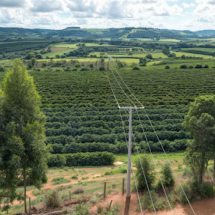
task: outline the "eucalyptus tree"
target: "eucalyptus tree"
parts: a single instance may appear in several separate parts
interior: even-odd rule
[[[203,177],[206,170],[208,166],[209,159],[215,159],[215,96],[211,95],[209,96],[201,96],[195,99],[195,100],[191,105],[190,109],[184,121],[183,125],[186,130],[190,132],[191,139],[189,143],[185,159],[185,163],[189,165],[195,174],[194,175],[199,183],[203,183]],[[215,161],[214,163],[214,172],[215,170]]]
[[[4,153],[8,152],[13,159],[12,167],[17,170],[10,176],[14,180],[21,179],[24,183],[24,200],[25,212],[27,212],[26,203],[26,191],[27,181],[39,188],[41,187],[41,180],[46,170],[47,166],[48,151],[44,142],[45,138],[45,117],[40,109],[41,103],[39,94],[37,92],[33,79],[28,73],[25,67],[19,59],[15,59],[12,69],[9,69],[3,82],[3,90],[2,95],[3,95],[1,111],[4,118],[3,123],[4,131],[7,131],[4,136],[4,140],[0,143],[6,148],[10,147],[7,143],[11,143],[11,150],[10,148]],[[2,171],[7,171],[8,165],[3,165],[1,168]]]

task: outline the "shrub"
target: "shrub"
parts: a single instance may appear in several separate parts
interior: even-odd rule
[[[171,66],[167,65],[166,64],[165,69],[170,69],[170,67]]]
[[[176,54],[175,53],[171,53],[167,56],[170,58],[176,58]]]
[[[98,202],[99,202],[99,201],[98,197],[94,196],[93,196],[90,201],[90,203],[94,204]]]
[[[45,196],[44,200],[44,204],[46,209],[50,209],[55,208],[60,206],[60,201],[59,196],[56,190],[53,190],[51,191]]]
[[[65,156],[61,155],[51,155],[48,160],[48,166],[51,167],[61,167],[65,165],[66,164],[66,160]]]
[[[104,66],[100,66],[99,69],[99,71],[105,71],[105,67]]]
[[[187,68],[192,69],[194,68],[193,65],[188,65],[190,66]]]
[[[76,68],[80,68],[81,66],[81,65],[77,63],[74,65]]]
[[[210,197],[214,195],[214,190],[212,185],[208,183],[202,184],[198,184],[198,183],[194,181],[192,182],[187,182],[182,185],[183,188],[188,198],[191,202],[197,199],[205,198]],[[183,204],[187,204],[188,203],[186,198],[182,190],[179,187],[179,192],[180,200]]]
[[[73,179],[77,180],[79,178],[75,175],[70,178]]]
[[[112,175],[114,173],[110,170],[106,171],[104,175]]]
[[[83,67],[79,70],[82,71],[87,71],[90,70],[86,67]]]
[[[134,67],[133,70],[140,70],[139,67]]]
[[[149,187],[151,189],[153,182],[154,184],[155,179],[154,166],[152,164],[151,159],[150,157],[146,155],[142,155],[141,157],[140,155],[140,161],[138,158],[135,162],[137,170],[136,174],[138,183],[138,189],[143,190],[147,190],[147,184],[146,186],[145,176]],[[144,169],[144,171],[145,177],[144,178],[143,171]],[[141,169],[143,168],[143,170]]]
[[[78,69],[77,68],[73,68],[72,71],[77,71]]]
[[[99,205],[97,207],[97,213],[100,214],[103,212],[103,208]]]
[[[76,205],[75,209],[75,213],[70,214],[72,215],[89,215],[90,214],[89,209],[87,205],[79,204],[77,205]]]
[[[122,168],[121,170],[120,168],[120,173],[124,173],[122,174],[127,173],[127,169],[126,168]]]
[[[4,72],[5,71],[4,67],[0,66],[0,72]]]
[[[78,188],[72,192],[74,193],[72,194],[80,194],[84,193],[84,189],[82,188]]]
[[[206,64],[206,66],[205,64],[203,68],[209,68],[209,65]]]
[[[152,55],[150,54],[149,54],[145,56],[147,57],[145,58],[149,59],[153,59]]]
[[[187,67],[187,65],[183,64],[184,65],[180,65],[180,69],[186,69]]]
[[[52,181],[53,183],[54,181],[53,185],[55,185],[67,183],[72,182],[68,179],[63,178],[65,177],[60,177],[56,178],[53,178]]]
[[[68,68],[64,69],[64,71],[70,71],[71,70],[70,67],[66,67]]]
[[[198,64],[194,67],[197,68],[202,68],[202,65],[200,64]]]
[[[161,173],[161,179],[164,187],[173,187],[175,183],[174,177],[172,173],[172,170],[169,163],[167,161],[162,168]],[[160,180],[159,180],[158,184],[158,188],[161,189],[162,189],[162,186]]]
[[[180,163],[178,166],[178,169],[182,169],[182,165]]]
[[[66,165],[70,167],[73,166],[97,166],[108,165],[112,165],[114,162],[115,158],[113,153],[105,152],[97,152],[93,153],[78,153],[74,154],[66,155]]]
[[[92,64],[90,64],[90,68],[94,68],[94,65]]]

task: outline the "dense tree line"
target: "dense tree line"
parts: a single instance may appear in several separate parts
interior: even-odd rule
[[[66,154],[84,152],[82,153],[91,152],[103,152],[105,151],[110,152],[116,154],[122,154],[127,153],[127,147],[125,143],[125,141],[121,142],[117,142],[116,144],[104,143],[77,143],[73,142],[65,145],[61,144],[52,144],[48,145],[49,149],[52,154]],[[177,139],[179,140],[170,141],[166,140],[162,141],[164,148],[167,152],[174,152],[183,151],[186,149],[187,145],[187,139]],[[149,152],[149,148],[147,143],[144,141],[140,141],[142,142],[137,143],[137,145],[139,152],[146,153],[144,152]],[[150,141],[149,144],[153,152],[162,152],[162,149],[159,142],[154,142]],[[136,146],[133,142],[132,149],[133,153],[137,152]]]
[[[80,153],[65,155],[52,155],[49,157],[48,164],[49,167],[57,167],[66,166],[70,167],[77,166],[97,166],[112,165],[115,159],[114,155],[112,153],[106,152],[96,152],[94,153]]]

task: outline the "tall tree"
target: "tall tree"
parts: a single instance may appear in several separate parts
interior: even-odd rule
[[[136,175],[138,183],[138,189],[145,191],[147,191],[147,184],[148,183],[149,188],[151,189],[152,185],[153,184],[155,180],[155,176],[154,167],[152,163],[151,159],[148,155],[144,155],[139,158],[141,159],[137,159],[135,162],[137,170]],[[146,184],[146,181],[148,182]],[[143,171],[144,169],[144,173]],[[144,176],[145,174],[145,178]],[[145,179],[146,177],[146,180]]]
[[[26,194],[27,178],[38,188],[40,188],[42,176],[44,176],[44,172],[46,171],[47,165],[48,150],[44,142],[45,136],[44,134],[45,130],[45,117],[40,108],[41,102],[32,78],[28,73],[25,67],[19,59],[16,59],[13,64],[13,68],[7,72],[6,76],[3,83],[4,98],[3,101],[3,110],[4,114],[7,118],[7,124],[14,126],[12,132],[15,140],[18,141],[22,148],[21,155],[19,158],[19,164],[20,174],[24,181],[24,200],[25,212],[27,212],[26,203]]]
[[[212,157],[215,158],[215,114],[215,96],[201,96],[195,99],[195,102],[192,103],[189,111],[184,121],[183,125],[186,130],[190,132],[190,134],[193,139],[189,144],[188,148],[187,153],[190,158],[187,161],[188,164],[197,163],[199,164],[196,168],[197,179],[199,183],[203,183],[203,176],[208,164],[208,162]],[[215,162],[214,167],[215,169]],[[192,160],[193,157],[193,162]]]
[[[8,116],[5,113],[3,109],[4,98],[5,98],[3,91],[0,88],[0,185],[1,189],[0,194],[0,203],[3,198],[8,197],[8,203],[12,203],[15,198],[17,197],[16,193],[16,189],[18,182],[19,170],[18,172],[20,165],[21,157],[23,150],[22,143],[19,137],[15,136],[13,131],[15,130],[15,126],[16,126],[13,122],[8,120]],[[7,209],[3,207],[3,211]]]

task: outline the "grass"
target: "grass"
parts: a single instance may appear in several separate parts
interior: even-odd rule
[[[182,51],[184,50],[187,51],[200,51],[204,52],[215,53],[215,48],[183,48]]]
[[[54,57],[54,59],[56,55],[60,55],[60,56],[65,54],[63,53],[69,53],[69,52],[73,50],[71,49],[67,49],[65,50],[58,51],[47,53],[42,55],[44,59],[45,58],[48,56],[49,58]]]
[[[66,179],[63,177],[59,177],[57,178],[53,178],[52,181],[53,183],[54,181],[53,185],[55,185],[67,183],[71,182],[71,180],[67,179]]]
[[[80,182],[74,181],[74,184],[70,185],[62,185],[51,189],[57,190],[60,198],[62,202],[69,197],[69,192],[73,193],[73,191],[80,188],[84,188],[84,193],[91,196],[95,196],[91,203],[98,201],[101,196],[102,198],[103,190],[103,186],[104,182],[107,182],[107,194],[114,193],[120,193],[122,189],[122,178],[125,178],[125,174],[122,174],[121,171],[123,169],[127,169],[127,155],[116,155],[116,161],[124,162],[123,165],[118,166],[106,167],[90,167],[92,168],[84,167],[81,168],[79,167],[76,168],[76,172],[82,172],[85,178],[90,177],[86,182]],[[178,169],[179,164],[183,164],[183,159],[184,153],[167,153],[168,157],[172,164],[176,174],[181,182],[182,183],[190,178],[188,177],[184,177],[183,173],[185,169],[183,166]],[[56,181],[61,180],[65,177],[70,176],[71,172],[66,169],[62,168],[55,168],[57,169],[50,168],[48,174],[48,181]],[[33,195],[38,197],[32,201],[32,205],[39,206],[43,201],[45,196],[49,190],[47,188],[43,188],[39,191],[33,191]],[[153,153],[156,163],[158,162],[162,165],[157,167],[160,172],[161,167],[167,160],[164,154],[160,153]],[[23,212],[24,207],[22,203],[18,205],[13,205],[9,212],[9,213],[14,214],[19,212]],[[72,197],[73,200],[81,198],[83,194],[75,195],[73,194]],[[132,164],[139,157],[133,154],[132,157]],[[106,171],[112,171],[114,174],[114,176],[110,175],[105,175]],[[105,176],[97,178],[93,178],[93,176],[99,174]],[[132,185],[134,180],[132,176]],[[210,165],[214,162],[210,161]],[[32,188],[31,186],[27,188]],[[46,187],[46,184],[43,186]]]
[[[52,45],[52,47],[57,47],[62,48],[60,47],[64,48],[77,49],[80,47],[76,45],[80,44],[84,44],[82,43],[71,44],[63,43],[59,43],[61,44]],[[99,43],[85,43],[84,42],[85,46],[89,47],[94,46],[110,46],[112,45],[106,44],[99,45]]]
[[[178,163],[175,163],[175,159],[176,160],[180,163],[184,163],[183,162],[184,153],[168,153],[167,155],[168,159],[166,157],[163,153],[155,153],[153,154],[156,164],[159,160],[162,164],[164,163],[169,159],[172,164],[174,168],[178,167]],[[124,162],[123,166],[127,167],[127,162],[128,158],[127,155],[115,155],[116,159],[116,161],[123,162]],[[138,155],[134,155],[134,153],[131,157],[132,163],[134,163],[137,158],[138,160]]]
[[[175,53],[177,57],[181,57],[182,55],[194,57],[199,57],[207,59],[213,59],[213,57],[209,55],[194,54],[193,53],[179,52],[173,52],[171,53]]]

